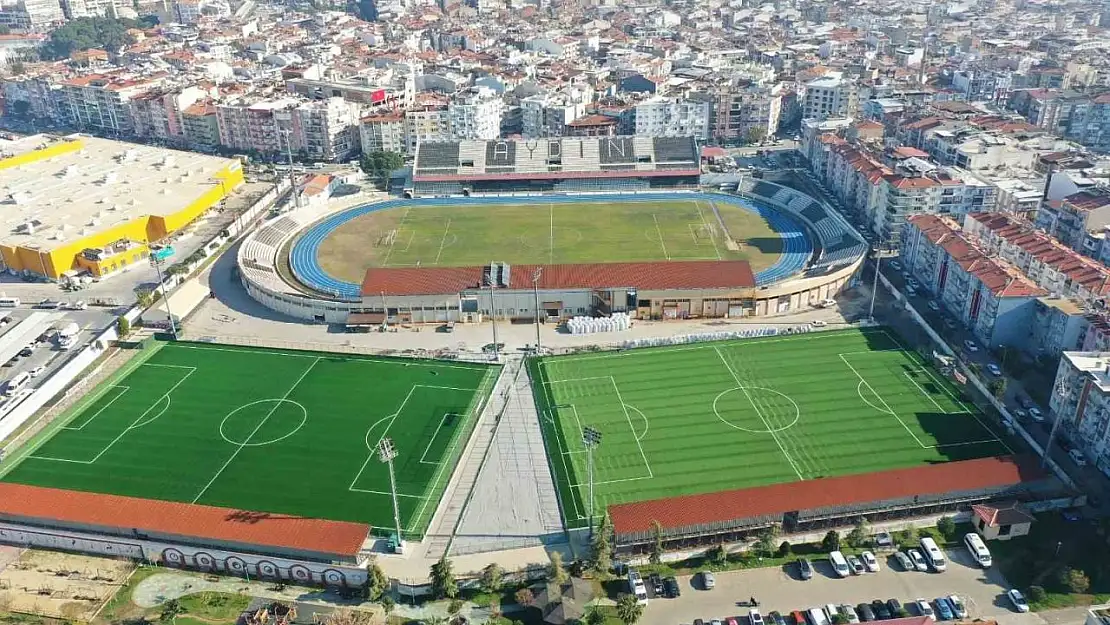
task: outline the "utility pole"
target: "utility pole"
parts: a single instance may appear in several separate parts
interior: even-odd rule
[[[540,303],[538,293],[538,283],[543,271],[543,267],[538,267],[533,274],[532,279],[534,294],[535,316],[536,342],[536,354],[539,355],[541,350],[540,333]]]
[[[177,340],[178,336],[176,325],[173,314],[170,307],[169,297],[169,293],[164,283],[161,268],[162,259],[158,257],[158,252],[163,248],[160,246],[151,250],[150,259],[150,264],[155,268],[162,299],[164,301],[167,314],[174,340]]]
[[[397,456],[397,451],[391,438],[385,437],[379,443],[378,448],[379,460],[387,465],[389,474],[396,532],[396,545],[395,552],[399,553],[403,553],[403,543],[401,531],[401,526],[393,461]]]
[[[380,293],[383,309],[383,319],[382,324],[388,327],[388,311],[384,289]]]
[[[490,315],[492,328],[493,344],[493,352],[495,360],[499,358],[499,349],[497,328],[496,313],[497,312],[494,292],[496,288],[496,282],[497,278],[493,275],[493,270],[494,264],[490,264],[490,273],[484,277],[485,282],[490,290]]]
[[[297,188],[291,145],[291,129],[280,129],[278,133],[286,139],[286,150],[288,162],[290,183],[296,209],[301,209],[300,199]]]
[[[587,426],[583,428],[583,442],[587,450],[587,463],[589,491],[588,512],[591,538],[593,534],[594,520],[594,449],[600,444],[602,436],[600,432],[591,426]]]

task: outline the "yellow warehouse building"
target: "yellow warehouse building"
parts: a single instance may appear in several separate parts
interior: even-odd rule
[[[0,256],[4,269],[14,273],[38,275],[53,279],[84,272],[101,278],[149,258],[149,244],[166,240],[222,201],[243,182],[243,171],[238,160],[79,135],[60,138],[39,135],[14,141],[0,141],[0,181],[5,207],[0,213],[5,233],[0,236]]]

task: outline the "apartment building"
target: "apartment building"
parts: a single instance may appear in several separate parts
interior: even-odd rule
[[[746,142],[757,135],[772,136],[777,131],[782,109],[782,97],[783,87],[781,83],[769,86],[763,86],[751,81],[724,82],[711,92],[711,125],[710,134],[715,140],[723,142]]]
[[[66,19],[60,3],[55,0],[7,0],[0,3],[0,24],[14,30],[33,32],[46,32]]]
[[[405,152],[410,155],[414,155],[418,144],[422,142],[430,142],[447,141],[452,138],[451,129],[449,103],[447,98],[436,94],[428,93],[417,94],[413,106],[404,113],[404,137]]]
[[[369,153],[377,151],[388,151],[402,154],[406,153],[405,113],[401,111],[388,111],[362,118],[359,125],[359,131],[362,153]]]
[[[1089,233],[1102,231],[1110,222],[1110,190],[1102,188],[1093,188],[1069,195],[1058,201],[1044,202],[1037,213],[1035,225],[1055,237],[1066,245],[1089,256],[1097,257],[1099,245]]]
[[[699,139],[707,139],[710,133],[710,101],[656,96],[636,104],[634,108],[635,122],[635,135],[659,137],[693,136]]]
[[[486,87],[474,87],[455,95],[448,105],[448,115],[451,136],[456,139],[481,140],[494,139],[500,137],[501,120],[505,105],[499,94]]]
[[[1098,262],[1081,254],[1035,228],[1032,224],[1005,213],[970,213],[964,220],[964,233],[983,248],[1015,265],[1035,283],[1049,292],[1063,298],[1079,300],[1089,306],[1110,296],[1110,269]]]
[[[62,124],[69,127],[95,130],[120,136],[129,136],[135,132],[130,107],[132,99],[159,86],[164,75],[148,78],[131,78],[113,75],[91,74],[59,82],[57,89],[51,92],[56,102],[54,108]]]
[[[959,225],[953,219],[937,215],[911,215],[905,220],[900,238],[901,261],[904,267],[919,280],[925,289],[937,296],[936,301],[970,329],[981,342],[992,347],[1023,345],[1027,339],[1038,299],[1050,293],[1038,286],[1008,261],[987,254],[961,233]]]
[[[297,101],[292,98],[252,102],[244,98],[216,104],[216,112],[220,141],[220,145],[236,150],[251,151],[272,154],[286,152],[291,130],[292,116],[289,110],[297,105]]]
[[[844,77],[840,72],[833,72],[828,75],[805,83],[805,91],[802,103],[803,117],[821,120],[832,118],[851,118],[857,114],[859,107],[859,93],[858,86],[853,79]]]
[[[136,136],[174,143],[186,143],[184,123],[182,119],[182,111],[209,95],[199,87],[187,87],[182,89],[155,89],[139,95],[131,99],[129,108],[131,114],[133,131]]]
[[[201,147],[214,147],[220,144],[220,132],[216,105],[209,101],[204,101],[193,104],[181,111],[181,119],[184,138],[189,145]]]
[[[334,162],[347,159],[355,155],[360,151],[359,119],[359,110],[357,105],[340,97],[332,97],[322,100],[314,100],[300,103],[291,110],[291,135],[294,151],[300,152],[315,161]]]
[[[1064,352],[1059,363],[1049,405],[1051,412],[1060,420],[1060,432],[1085,458],[1106,475],[1110,477],[1110,352],[1100,351]]]
[[[527,138],[556,137],[565,136],[568,132],[567,125],[584,115],[590,98],[588,93],[576,92],[569,94],[539,94],[524,98],[520,101],[522,128],[522,137]]]

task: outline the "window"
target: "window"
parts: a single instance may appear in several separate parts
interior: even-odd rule
[[[585,308],[581,307],[580,306],[577,310],[577,313],[580,314],[585,314],[586,310]]]
[[[1012,530],[1012,525],[1001,525],[999,528],[998,536],[1005,536],[1010,534]]]

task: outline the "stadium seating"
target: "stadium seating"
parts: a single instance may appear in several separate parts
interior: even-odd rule
[[[607,165],[622,164],[634,164],[637,160],[637,156],[635,152],[632,138],[628,137],[609,137],[596,140],[599,153],[599,163],[603,168]]]
[[[453,173],[459,168],[459,142],[439,142],[437,143],[424,143],[420,145],[416,160],[416,172],[421,173]]]
[[[696,166],[700,161],[700,156],[697,151],[696,141],[690,137],[657,137],[652,140],[656,164],[679,164],[683,166]]]

